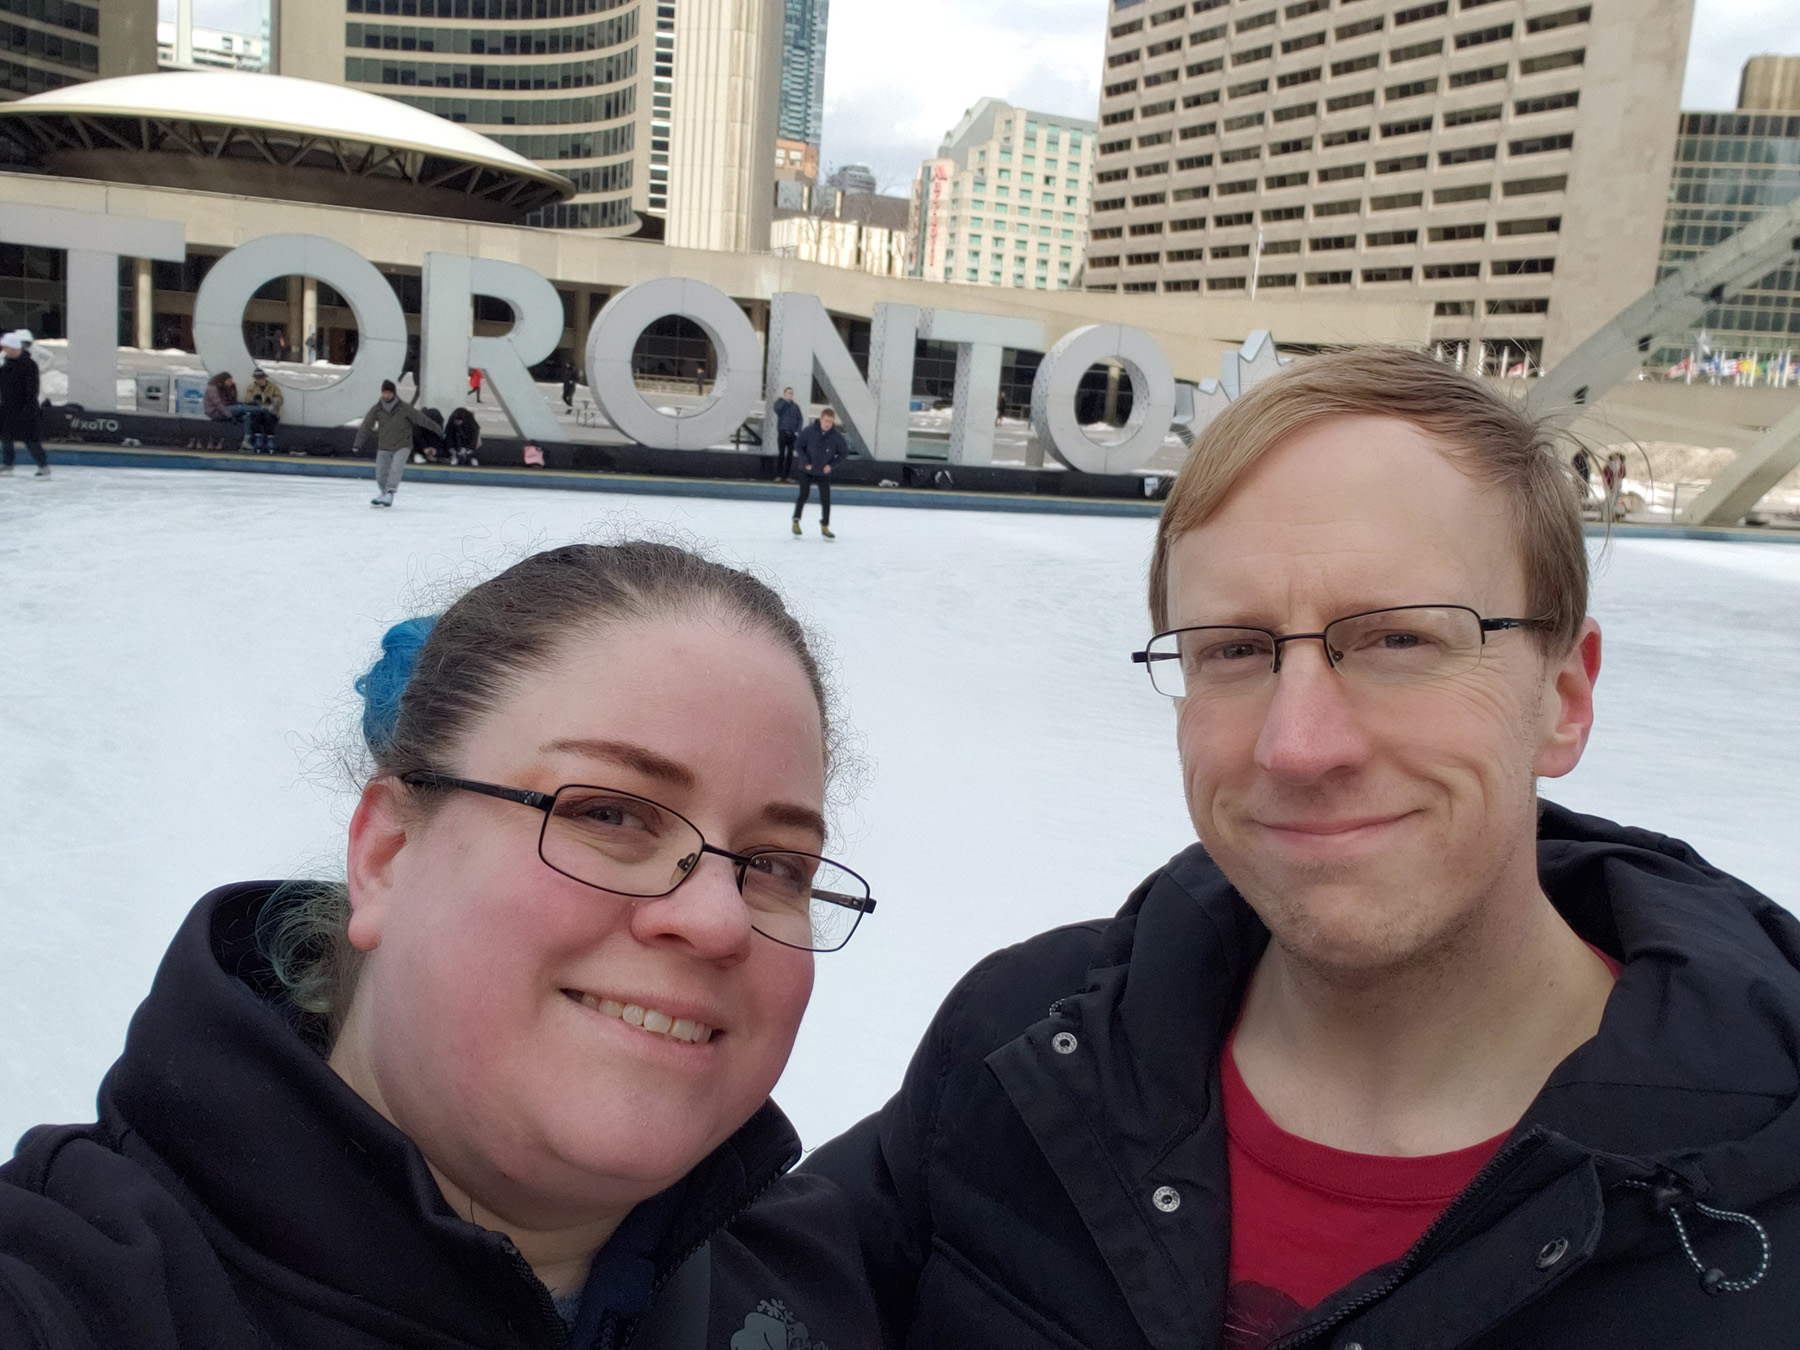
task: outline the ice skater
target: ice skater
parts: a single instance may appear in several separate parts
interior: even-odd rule
[[[372,506],[391,507],[413,444],[413,427],[424,427],[436,434],[442,434],[442,427],[428,414],[399,399],[395,381],[383,380],[380,399],[370,408],[356,434],[354,448],[359,452],[374,444],[378,494],[370,500]]]
[[[818,485],[821,508],[821,534],[828,539],[836,538],[830,527],[830,477],[833,465],[843,460],[848,454],[848,446],[842,432],[835,428],[835,413],[831,407],[823,407],[817,420],[800,432],[795,449],[795,468],[799,486],[792,523],[792,532],[797,536],[801,534],[801,516],[814,482]]]
[[[777,481],[787,481],[791,478],[796,441],[803,424],[803,413],[795,401],[793,387],[786,387],[782,392],[782,396],[774,402],[771,409],[776,421],[778,443],[776,474]]]
[[[39,369],[34,359],[25,352],[25,337],[17,330],[0,335],[0,474],[12,475],[15,467],[15,440],[22,440],[37,466],[36,477],[47,478],[51,473],[41,439],[41,412],[39,404]]]

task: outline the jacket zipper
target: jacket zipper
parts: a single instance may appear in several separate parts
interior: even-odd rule
[[[685,1262],[756,1203],[773,1185],[790,1172],[800,1159],[794,1156],[782,1170],[769,1177],[738,1206],[705,1234],[686,1248],[668,1264],[652,1285],[652,1295],[659,1294]]]
[[[501,1235],[507,1257],[535,1294],[541,1318],[551,1330],[553,1345],[559,1350],[566,1350],[569,1345],[569,1329],[556,1309],[552,1296],[543,1282],[510,1239]]]
[[[1488,1162],[1464,1190],[1431,1224],[1403,1257],[1384,1283],[1337,1310],[1327,1320],[1295,1330],[1271,1343],[1266,1350],[1293,1350],[1332,1330],[1359,1312],[1388,1296],[1404,1282],[1421,1262],[1422,1256],[1437,1236],[1478,1202],[1497,1174],[1511,1166],[1524,1153],[1541,1145],[1544,1138],[1542,1130],[1535,1128],[1508,1144]]]

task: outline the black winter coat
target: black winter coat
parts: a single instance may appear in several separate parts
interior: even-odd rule
[[[0,361],[0,434],[12,440],[36,441],[41,437],[40,374],[38,365],[28,353],[21,353],[18,357]]]
[[[1671,839],[1546,806],[1540,824],[1540,874],[1548,895],[1580,934],[1625,963],[1596,1036],[1559,1065],[1499,1153],[1408,1254],[1330,1297],[1277,1346],[1372,1350],[1652,1350],[1751,1350],[1800,1344],[1800,931],[1793,916]],[[1268,932],[1197,846],[1145,881],[1117,918],[1057,930],[989,957],[966,977],[941,1009],[896,1097],[881,1111],[813,1154],[803,1170],[837,1180],[858,1204],[863,1249],[892,1346],[997,1350],[1211,1350],[1221,1344],[1231,1213],[1217,1061]]]
[[[183,924],[100,1092],[97,1125],[34,1128],[0,1172],[0,1347],[11,1350],[339,1350],[567,1347],[571,1338],[543,1286],[504,1235],[464,1222],[446,1205],[418,1149],[334,1075],[319,1052],[321,1027],[284,1001],[252,938],[256,915],[275,883],[247,883],[211,892]],[[581,1350],[610,1349],[669,1313],[668,1288],[685,1291],[690,1326],[669,1328],[656,1345],[712,1350],[860,1350],[878,1343],[842,1197],[823,1178],[784,1176],[800,1152],[793,1130],[772,1102],[688,1176],[677,1213],[645,1243],[661,1295],[646,1315],[595,1328],[584,1305]]]
[[[835,426],[827,431],[815,420],[800,433],[796,446],[796,468],[808,475],[821,476],[828,467],[841,461],[848,455],[848,445],[843,433]]]
[[[772,409],[776,419],[777,432],[797,435],[802,428],[803,416],[801,409],[795,402],[781,397],[773,402]]]

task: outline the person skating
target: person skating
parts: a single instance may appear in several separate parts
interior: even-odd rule
[[[794,390],[787,386],[771,408],[777,426],[777,458],[776,475],[777,481],[789,481],[792,474],[795,444],[804,420],[802,411],[794,400]]]
[[[833,465],[847,457],[848,446],[842,432],[835,428],[835,414],[832,408],[824,407],[816,421],[800,433],[796,445],[796,471],[799,484],[792,525],[793,534],[801,534],[801,516],[814,482],[818,485],[821,509],[821,534],[828,539],[835,538],[830,526],[830,477]]]
[[[384,379],[380,399],[370,408],[356,434],[354,449],[361,451],[373,445],[375,450],[377,494],[371,501],[372,506],[391,507],[411,449],[413,428],[420,425],[440,434],[442,429],[425,413],[399,399],[395,382]]]
[[[34,359],[25,352],[25,342],[20,332],[14,331],[0,336],[0,474],[12,475],[15,463],[15,440],[22,440],[37,466],[36,477],[43,478],[51,476],[47,458],[41,442],[41,422],[39,369]]]

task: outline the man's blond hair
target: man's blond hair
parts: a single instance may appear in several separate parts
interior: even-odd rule
[[[1528,617],[1545,621],[1544,644],[1560,654],[1572,645],[1588,609],[1588,566],[1574,477],[1557,455],[1555,434],[1498,393],[1423,353],[1395,347],[1372,346],[1302,359],[1234,402],[1205,429],[1174,482],[1159,522],[1150,570],[1149,605],[1155,630],[1167,629],[1169,552],[1174,541],[1210,520],[1243,477],[1273,448],[1307,426],[1339,417],[1391,417],[1415,426],[1464,473],[1507,497],[1526,575]]]

